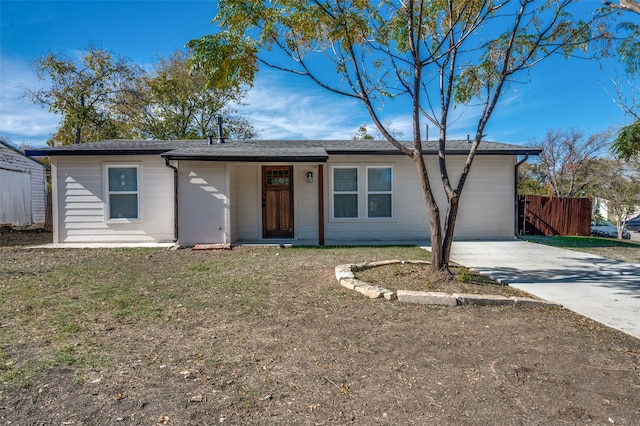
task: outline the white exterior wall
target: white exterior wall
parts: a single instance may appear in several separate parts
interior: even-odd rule
[[[173,171],[165,166],[163,159],[159,155],[138,156],[62,156],[52,157],[54,243],[108,243],[131,242],[172,242],[174,235],[174,210]],[[108,221],[104,169],[104,165],[139,165],[140,219]]]
[[[132,156],[53,156],[52,172],[54,189],[54,242],[172,242],[174,235],[174,209],[173,170],[165,166],[163,159],[158,155]],[[334,156],[324,165],[324,229],[326,242],[424,240],[430,238],[428,217],[413,163],[410,159],[399,155],[381,156]],[[210,161],[182,161],[177,162],[179,183],[179,245],[192,246],[199,243],[227,243],[262,240],[262,167],[262,163],[229,163]],[[514,176],[515,156],[477,156],[463,193],[455,233],[455,239],[514,239]],[[104,168],[106,164],[139,165],[141,216],[139,220],[107,221]],[[294,240],[317,244],[319,238],[318,191],[318,164],[294,163]],[[359,219],[332,219],[332,166],[358,166],[360,175]],[[366,166],[390,166],[393,171],[393,217],[389,219],[366,219]],[[446,212],[446,198],[442,190],[436,158],[428,158],[427,164],[443,217]],[[458,179],[464,160],[462,156],[448,156],[452,181]],[[307,183],[307,172],[313,172],[314,183]]]
[[[257,241],[262,240],[262,167],[266,165],[283,165],[274,163],[246,163],[244,164],[235,164],[230,167],[231,175],[231,204],[232,230],[231,241]],[[294,213],[294,240],[308,240],[314,243],[318,242],[318,168],[317,164],[295,163],[293,167]],[[307,172],[312,172],[314,177],[314,183],[307,183]]]
[[[222,162],[180,161],[178,165],[179,175],[179,236],[178,241],[181,246],[191,246],[201,243],[230,243],[230,221],[229,198],[230,185],[228,181],[227,165]]]
[[[8,224],[15,226],[44,225],[46,214],[46,196],[47,192],[46,179],[46,170],[43,165],[0,144],[0,224]]]
[[[294,189],[295,227],[295,233],[296,239],[303,240],[309,240],[317,243],[319,238],[318,195],[318,188],[319,184],[318,177],[318,166],[314,164],[298,164],[294,165],[295,180]],[[313,173],[313,183],[307,182],[307,172]]]
[[[232,201],[233,208],[232,208],[235,227],[235,231],[232,237],[232,241],[256,241],[262,238],[261,181],[261,169],[259,165],[255,164],[239,164],[232,167],[232,180],[235,191]]]
[[[476,156],[460,200],[460,208],[454,236],[456,240],[473,239],[515,239],[515,211],[516,207],[515,194],[515,156]],[[464,158],[456,157],[457,172],[453,174],[454,182],[457,182],[463,166]],[[441,198],[445,204],[444,191]]]
[[[327,163],[325,197],[325,239],[335,241],[418,240],[431,238],[428,216],[414,164],[409,158],[401,156],[335,156]],[[454,239],[507,239],[514,238],[514,176],[515,156],[477,156],[461,196],[460,207],[454,235]],[[359,166],[359,180],[360,186],[359,207],[360,217],[356,219],[332,219],[333,202],[332,197],[332,166]],[[366,219],[366,166],[382,166],[393,167],[393,217],[389,219]],[[428,171],[443,218],[446,213],[446,197],[441,183],[437,160],[434,156],[426,159]],[[449,156],[447,160],[450,166],[450,177],[454,183],[459,177],[466,158],[461,156]]]

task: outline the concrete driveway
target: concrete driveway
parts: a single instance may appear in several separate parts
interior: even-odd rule
[[[478,271],[541,298],[561,304],[567,308],[601,323],[636,337],[640,339],[640,265],[610,259],[594,255],[521,241],[478,242],[454,242],[450,258],[455,262]]]

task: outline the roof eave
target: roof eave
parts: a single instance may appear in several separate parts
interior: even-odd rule
[[[159,155],[172,149],[111,149],[77,150],[70,150],[62,149],[64,150],[49,149],[51,150],[43,149],[30,149],[25,150],[25,154],[32,157],[59,156],[76,156],[99,155]]]
[[[250,156],[228,155],[219,155],[215,156],[207,155],[195,155],[176,154],[164,153],[160,156],[173,160],[207,161],[236,162],[317,162],[328,162],[328,156]]]
[[[405,155],[399,150],[327,150],[328,155]],[[476,155],[539,155],[541,151],[540,149],[530,149],[500,149],[490,150],[479,149],[476,153]],[[469,150],[450,149],[446,151],[446,155],[469,155]],[[423,155],[438,155],[438,150],[428,149],[423,150]]]

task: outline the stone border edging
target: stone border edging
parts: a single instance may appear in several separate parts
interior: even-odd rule
[[[356,264],[344,264],[335,266],[335,274],[339,284],[347,289],[355,291],[373,299],[384,297],[387,300],[396,300],[406,303],[452,306],[470,304],[487,306],[492,305],[514,305],[530,307],[535,306],[552,306],[559,307],[563,306],[546,300],[512,296],[486,295],[433,292],[402,290],[395,291],[373,285],[355,278],[354,273],[375,267],[396,264],[431,264],[427,261],[405,260],[388,260],[375,262],[367,262]]]

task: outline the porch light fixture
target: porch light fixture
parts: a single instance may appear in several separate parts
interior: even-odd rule
[[[307,172],[307,182],[309,183],[313,183],[313,172]]]

